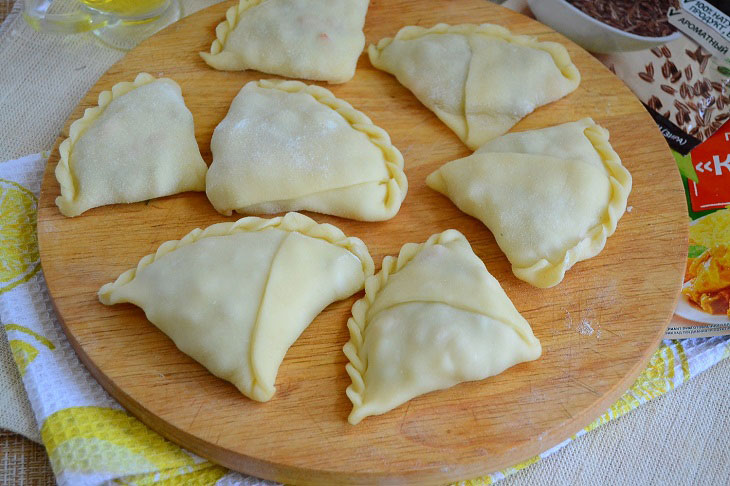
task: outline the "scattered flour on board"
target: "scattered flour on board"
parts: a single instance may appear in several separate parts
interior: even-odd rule
[[[586,336],[589,336],[595,334],[596,339],[600,339],[602,334],[601,327],[600,323],[596,321],[592,321],[587,318],[583,318],[576,328],[579,334]],[[563,308],[565,312],[565,320],[564,320],[566,329],[571,329],[573,326],[573,319],[571,313],[567,309]],[[593,325],[594,326],[598,329],[594,329]]]
[[[629,213],[631,213],[633,209],[633,206],[627,206],[626,208],[626,212]]]
[[[578,332],[583,335],[592,335],[594,332],[594,330],[587,319],[583,319],[578,327]]]

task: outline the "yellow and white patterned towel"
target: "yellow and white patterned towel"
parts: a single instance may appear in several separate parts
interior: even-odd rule
[[[7,336],[59,484],[76,486],[108,484],[262,485],[274,483],[228,471],[176,446],[149,429],[129,414],[103,390],[79,361],[61,329],[51,303],[40,266],[36,235],[36,213],[40,184],[46,160],[42,154],[0,163],[0,322]],[[664,341],[634,385],[604,414],[587,427],[554,448],[513,467],[462,483],[466,485],[486,485],[505,477],[546,457],[579,436],[675,388],[730,355],[730,336],[713,338]]]

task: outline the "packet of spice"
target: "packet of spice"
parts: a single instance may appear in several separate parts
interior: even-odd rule
[[[678,28],[683,35],[671,42],[645,50],[595,55],[610,69],[625,82],[645,105],[656,121],[671,147],[684,155],[700,143],[710,138],[730,117],[730,58],[727,54],[730,38],[730,2],[714,0],[710,2],[703,0],[665,0],[656,2],[628,2],[637,6],[646,3],[665,3],[659,31],[656,20],[646,20],[647,27],[665,34]],[[597,0],[591,3],[594,10],[598,11],[596,5],[613,4],[625,4],[628,0]],[[642,22],[643,16],[633,16],[635,22]],[[629,13],[625,12],[625,18],[629,18]],[[572,3],[578,0],[566,0]]]
[[[730,334],[730,120],[712,136],[685,155],[673,151],[686,190],[690,223],[688,257],[682,293],[666,333],[666,338],[701,337]]]
[[[669,7],[662,19],[664,36],[671,28],[678,28],[683,35],[670,42],[647,50],[595,55],[633,90],[656,121],[671,148],[683,180],[689,211],[690,243],[682,293],[666,333],[665,338],[703,337],[730,334],[730,58],[727,54],[730,41],[730,11],[724,12],[704,0],[682,0]],[[597,0],[592,4],[625,3],[618,0]],[[730,2],[713,2],[724,8],[730,10]],[[656,22],[646,21],[652,29],[657,29]],[[629,2],[637,5],[645,2]]]
[[[609,26],[648,41],[681,32],[673,41],[644,50],[593,54],[628,85],[652,115],[672,148],[685,155],[696,146],[713,135],[730,117],[730,4],[729,0],[560,0],[590,17]],[[533,17],[526,0],[507,0],[501,5],[516,11]]]
[[[649,50],[595,55],[629,86],[645,105],[660,127],[670,146],[684,155],[701,142],[711,137],[730,117],[730,61],[714,56],[689,38],[683,36],[674,41]]]

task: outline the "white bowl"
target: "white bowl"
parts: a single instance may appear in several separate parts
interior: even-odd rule
[[[578,9],[564,0],[528,0],[529,7],[538,20],[564,35],[591,52],[606,53],[621,51],[631,51],[647,49],[669,42],[678,38],[681,34],[676,32],[668,36],[660,37],[647,37],[625,32],[597,20]]]

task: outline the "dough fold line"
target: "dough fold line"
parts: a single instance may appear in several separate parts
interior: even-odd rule
[[[138,272],[163,256],[181,247],[194,243],[199,240],[209,237],[230,235],[239,232],[261,231],[268,228],[277,228],[287,231],[295,231],[310,237],[320,239],[336,245],[352,253],[361,263],[365,275],[371,275],[374,270],[374,263],[364,243],[357,238],[346,236],[338,227],[325,223],[319,224],[310,218],[298,213],[292,212],[280,217],[268,219],[252,216],[242,218],[235,222],[227,222],[214,224],[203,230],[196,228],[179,240],[173,240],[167,241],[160,246],[155,253],[149,254],[142,258],[136,267],[128,270],[121,274],[114,282],[108,283],[101,287],[98,294],[101,302],[107,305],[112,305],[109,296],[114,289],[122,286],[132,281]]]

